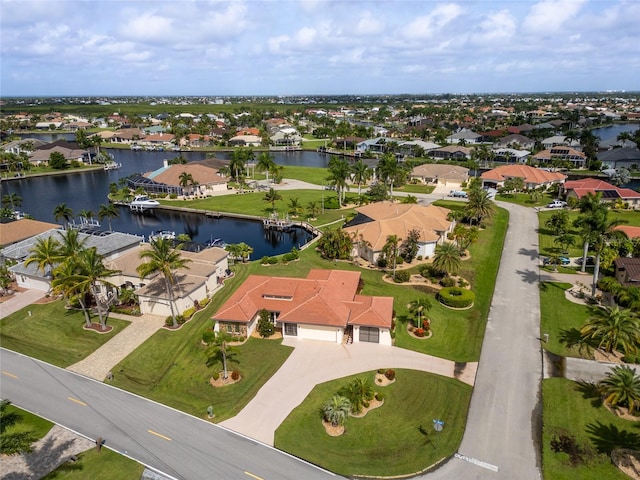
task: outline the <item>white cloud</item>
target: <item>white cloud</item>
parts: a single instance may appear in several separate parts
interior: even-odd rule
[[[524,19],[523,26],[526,32],[539,33],[556,32],[569,20],[576,16],[586,2],[586,0],[544,0],[531,7],[529,15]]]
[[[427,15],[421,16],[416,18],[407,25],[405,29],[405,36],[409,38],[418,39],[424,39],[429,38],[462,14],[462,8],[456,4],[446,4],[435,7],[433,11]]]
[[[374,35],[378,34],[382,32],[384,28],[384,23],[379,19],[374,17],[370,12],[366,12],[362,18],[357,22],[353,31],[354,34],[360,36],[367,36]]]
[[[490,13],[479,23],[479,33],[475,37],[476,42],[485,43],[505,42],[512,38],[515,34],[517,29],[516,20],[508,10],[502,10],[495,13]]]
[[[295,40],[297,45],[303,47],[307,47],[312,45],[317,36],[317,32],[315,29],[308,27],[304,27],[298,31],[295,36]]]

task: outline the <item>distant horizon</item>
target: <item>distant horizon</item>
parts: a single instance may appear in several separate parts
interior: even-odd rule
[[[180,96],[259,97],[427,95],[448,95],[473,95],[477,92],[512,92],[516,94],[539,92],[627,92],[640,90],[640,2],[633,0],[500,0],[479,2],[464,0],[375,0],[368,2],[333,0],[230,0],[158,1],[136,0],[0,0],[0,96],[7,98],[40,97],[175,97]]]

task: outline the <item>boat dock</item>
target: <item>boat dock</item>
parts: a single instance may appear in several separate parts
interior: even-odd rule
[[[263,225],[265,229],[271,229],[283,231],[289,230],[294,227],[295,224],[287,217],[283,219],[278,217],[277,213],[273,213],[267,218],[263,218]]]

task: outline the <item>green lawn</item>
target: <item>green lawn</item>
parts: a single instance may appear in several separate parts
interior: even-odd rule
[[[593,358],[589,350],[580,350],[577,345],[580,329],[590,316],[589,307],[569,301],[565,297],[565,290],[571,287],[571,284],[545,282],[540,284],[540,293],[541,315],[540,328],[541,334],[549,333],[549,343],[541,343],[545,349],[557,355],[568,357]]]
[[[624,480],[629,478],[615,467],[609,458],[612,449],[620,447],[640,450],[640,425],[636,422],[622,420],[601,406],[599,395],[593,391],[593,387],[587,384],[582,384],[559,378],[551,378],[543,381],[542,389],[543,399],[543,442],[542,449],[543,475],[546,480],[617,480]],[[556,436],[567,434],[575,439],[576,444],[582,453],[576,459],[576,464],[572,466],[570,454],[552,451],[550,443]]]
[[[407,184],[399,188],[395,189],[394,188],[394,192],[416,193],[423,194],[429,194],[433,192],[436,186],[430,185],[411,184]]]
[[[33,431],[36,441],[41,439],[50,431],[54,424],[51,422],[29,412],[21,409],[10,403],[6,410],[6,413],[16,413],[20,415],[21,419],[18,423],[11,427],[7,428],[7,433],[12,433],[28,431]]]
[[[85,479],[100,480],[122,479],[123,480],[136,480],[140,479],[145,467],[137,462],[129,458],[114,452],[106,448],[102,448],[100,453],[94,448],[80,454],[77,461],[65,463],[49,474],[42,478],[45,480],[81,480]]]
[[[555,196],[549,194],[545,194],[541,195],[540,200],[537,202],[532,201],[530,195],[526,193],[512,193],[508,194],[496,194],[496,201],[502,201],[516,204],[527,207],[541,207],[545,206],[553,200]]]
[[[542,255],[558,250],[558,245],[554,243],[554,237],[549,229],[545,228],[545,222],[552,216],[555,211],[551,210],[539,212],[539,250]],[[609,217],[612,219],[619,219],[627,221],[626,225],[636,226],[640,226],[640,211],[624,210],[610,210]],[[573,228],[568,232],[575,236],[575,245],[569,249],[569,257],[578,257],[582,256],[582,244],[578,234],[578,230]],[[574,220],[578,218],[579,213],[576,209],[569,212],[570,225]]]
[[[67,310],[63,299],[47,304],[33,304],[0,320],[0,346],[44,361],[65,368],[85,358],[103,344],[112,338],[130,323],[126,321],[110,318],[106,323],[114,329],[108,334],[100,334],[93,331],[87,331],[82,328],[85,321],[82,312]],[[91,319],[97,322],[97,318]]]
[[[233,286],[246,277],[247,269],[239,269],[238,275],[214,296],[212,303],[178,331],[160,330],[113,369],[114,375],[113,385],[122,388],[199,417],[206,417],[208,405],[214,406],[215,421],[221,421],[237,414],[255,395],[260,388],[278,369],[293,350],[282,345],[280,340],[249,339],[244,345],[237,347],[237,355],[228,364],[229,370],[238,369],[243,377],[242,381],[226,387],[214,388],[208,383],[213,372],[221,370],[221,364],[207,368],[205,350],[201,343],[202,333],[212,326],[211,315],[232,292]]]
[[[337,438],[327,435],[321,421],[321,405],[342,387],[357,377],[366,377],[374,384],[374,371],[332,381],[317,385],[302,403],[287,418],[275,432],[275,447],[342,475],[390,476],[408,474],[420,471],[455,452],[462,438],[472,387],[455,380],[419,371],[398,369],[396,383],[375,389],[385,394],[384,404],[361,418],[348,417],[345,427],[345,433]],[[433,430],[433,419],[445,421],[444,429],[438,433]]]

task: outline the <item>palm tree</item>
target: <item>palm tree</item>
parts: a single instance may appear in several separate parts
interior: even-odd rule
[[[227,362],[235,353],[235,349],[228,344],[232,341],[232,337],[225,331],[216,332],[213,342],[206,352],[207,358],[207,366],[211,366],[219,361],[223,364],[223,377],[226,381],[228,377]]]
[[[253,248],[247,244],[243,242],[241,242],[238,246],[238,253],[244,263],[248,260],[250,256],[253,252]]]
[[[299,216],[298,215],[303,212],[303,208],[299,201],[298,197],[294,197],[289,200],[288,211],[288,213],[291,214],[294,218]]]
[[[373,171],[361,160],[363,159],[358,159],[351,167],[351,172],[353,175],[353,180],[358,186],[358,196],[361,197],[361,188],[362,184],[366,184],[371,177]]]
[[[403,198],[403,199],[401,203],[406,204],[417,204],[418,202],[418,200],[416,196],[410,194]]]
[[[460,248],[455,245],[455,244],[448,242],[436,246],[435,254],[432,265],[434,269],[442,273],[455,275],[458,271],[461,265],[461,259]]]
[[[44,238],[38,238],[35,244],[31,249],[29,257],[25,260],[24,265],[27,266],[32,263],[36,263],[38,269],[42,271],[45,276],[53,277],[53,266],[61,261],[62,259],[60,247],[61,247],[60,242],[52,236]]]
[[[339,426],[344,424],[351,409],[351,404],[348,398],[340,395],[334,395],[333,397],[324,403],[322,407],[323,417],[326,421],[331,423],[335,427]]]
[[[599,390],[605,397],[605,402],[614,407],[620,405],[627,406],[631,415],[640,409],[640,376],[636,374],[636,369],[626,365],[612,367],[612,371],[608,373],[606,378],[599,383]]]
[[[395,156],[389,153],[382,155],[377,166],[377,171],[380,178],[389,188],[390,197],[393,202],[393,187],[399,176],[401,169]]]
[[[569,247],[573,246],[575,242],[575,239],[573,235],[568,233],[564,233],[554,238],[554,243],[555,243],[561,246],[563,253],[568,253]]]
[[[82,209],[78,214],[81,219],[82,220],[86,223],[94,217],[94,213],[90,210],[86,209]]]
[[[5,194],[2,198],[1,202],[3,207],[8,207],[10,206],[12,211],[15,211],[17,207],[21,206],[22,202],[22,197],[12,192],[13,193]]]
[[[0,453],[4,455],[14,455],[30,453],[32,451],[31,444],[38,440],[33,430],[25,430],[24,428],[14,429],[15,431],[7,432],[8,429],[18,424],[22,421],[22,417],[19,413],[7,410],[11,402],[5,398],[0,401]]]
[[[369,383],[367,378],[356,378],[353,382],[340,389],[338,394],[348,399],[351,406],[351,412],[355,413],[359,413],[368,401],[369,402],[374,397],[374,387]]]
[[[489,196],[488,191],[480,188],[474,188],[469,191],[468,201],[465,207],[465,211],[471,220],[475,220],[478,225],[485,218],[490,218],[495,212],[495,205]]]
[[[87,292],[81,289],[75,277],[77,273],[77,266],[75,261],[75,257],[71,257],[56,267],[54,274],[54,278],[52,282],[52,288],[54,292],[61,293],[66,300],[69,306],[74,300],[78,302],[85,318],[86,327],[91,327],[91,320],[89,310],[86,303],[86,296]]]
[[[140,253],[140,259],[147,260],[136,268],[137,272],[141,279],[157,274],[163,275],[165,285],[165,289],[169,298],[169,302],[174,329],[178,326],[176,318],[174,302],[174,293],[173,289],[177,282],[176,277],[173,272],[179,269],[188,269],[188,264],[191,260],[182,257],[180,252],[182,244],[177,245],[174,249],[172,240],[165,238],[160,238],[151,242],[151,248],[145,250]]]
[[[310,218],[316,218],[318,214],[319,214],[321,209],[320,204],[316,201],[310,201],[307,205],[307,211],[309,214]]]
[[[452,233],[452,236],[458,246],[460,250],[461,256],[464,256],[467,249],[471,244],[476,242],[479,237],[480,231],[477,226],[467,227],[460,223],[456,223],[456,224]]]
[[[340,157],[332,157],[330,160],[328,165],[329,175],[326,180],[328,181],[329,185],[335,186],[339,205],[342,205],[344,200],[344,193],[348,186],[346,180],[348,178],[350,171],[349,163],[344,159]]]
[[[590,221],[593,226],[593,249],[596,255],[592,285],[592,296],[595,296],[599,274],[601,257],[610,242],[615,239],[623,239],[627,238],[626,233],[615,228],[618,226],[627,223],[627,220],[617,219],[608,220],[608,210],[604,210],[599,214],[592,214]]]
[[[111,218],[119,218],[119,210],[117,206],[114,203],[100,204],[98,215],[100,221],[107,217],[109,226],[109,231],[112,231],[112,227]]]
[[[584,340],[593,340],[599,343],[597,347],[610,354],[620,346],[626,354],[633,354],[637,352],[638,344],[640,344],[640,322],[637,317],[632,314],[630,310],[621,308],[617,306],[607,306],[602,308],[596,308],[593,315],[583,326],[580,330],[581,336]]]
[[[272,155],[267,152],[262,152],[257,158],[256,168],[261,172],[266,172],[266,178],[268,184],[269,182],[269,172],[273,169],[276,164]]]
[[[396,234],[387,236],[386,242],[382,249],[387,259],[391,256],[393,264],[392,276],[395,280],[396,266],[399,248],[399,244],[401,240]]]
[[[275,202],[279,200],[282,200],[282,195],[273,188],[270,188],[263,198],[263,202],[271,203],[272,208],[272,212],[275,212]]]
[[[432,308],[432,304],[428,297],[420,297],[412,301],[409,305],[409,310],[416,318],[416,328],[423,328],[423,315],[427,312]]]
[[[179,175],[179,185],[182,187],[183,191],[183,196],[185,190],[187,186],[195,184],[194,183],[194,179],[191,173],[188,173],[184,171]]]
[[[65,228],[68,228],[68,223],[73,217],[73,210],[64,203],[59,203],[55,208],[53,212],[54,217],[56,221],[63,219],[65,220]]]
[[[103,308],[107,307],[107,298],[101,300],[101,295],[98,288],[98,284],[110,287],[114,287],[114,285],[106,280],[108,278],[119,273],[119,271],[107,268],[103,262],[103,257],[97,251],[95,246],[90,248],[81,250],[75,257],[74,262],[77,270],[74,276],[70,277],[69,282],[75,282],[77,290],[81,292],[89,292],[94,299],[102,330],[106,330],[106,317]]]
[[[61,256],[61,260],[66,261],[74,258],[85,247],[88,237],[81,239],[79,230],[74,229],[70,229],[61,234],[60,235],[60,244],[59,251]]]

